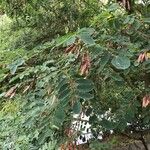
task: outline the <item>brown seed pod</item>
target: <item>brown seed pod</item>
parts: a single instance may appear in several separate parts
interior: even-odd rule
[[[150,96],[148,95],[147,95],[143,97],[142,102],[142,107],[147,107],[150,103]]]
[[[6,92],[6,93],[4,97],[8,98],[9,96],[10,98],[14,97],[14,94],[15,96],[17,86],[16,85],[12,87]]]
[[[148,60],[149,58],[149,57],[148,53],[144,52],[145,53],[140,53],[139,58],[138,56],[137,62],[140,63],[141,61],[141,63]]]
[[[82,57],[80,68],[80,75],[86,75],[84,76],[88,75],[89,70],[91,66],[89,54],[88,53],[84,53]]]
[[[76,47],[75,43],[74,43],[65,49],[65,53],[68,53],[73,51],[77,48]]]

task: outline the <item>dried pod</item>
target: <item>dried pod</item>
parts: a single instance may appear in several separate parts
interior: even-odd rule
[[[91,66],[90,58],[88,53],[84,53],[82,57],[80,68],[80,75],[86,75],[84,76],[88,75],[89,71],[89,70]]]
[[[17,86],[16,85],[12,87],[6,92],[6,93],[4,97],[9,98],[7,97],[12,97],[10,98],[14,97]]]
[[[65,49],[65,53],[67,53],[75,51],[76,47],[76,45],[74,43]]]
[[[150,103],[150,96],[148,95],[147,95],[143,97],[142,102],[142,107],[147,107]]]
[[[148,57],[146,52],[142,53],[141,53],[138,58],[137,61],[138,63],[142,62],[141,63],[148,60]]]

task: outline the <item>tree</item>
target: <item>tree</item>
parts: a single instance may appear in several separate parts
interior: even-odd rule
[[[142,141],[147,150],[144,138],[145,132],[149,131],[150,125],[150,113],[149,106],[150,102],[149,89],[149,62],[150,57],[149,48],[149,19],[145,13],[140,13],[135,10],[133,14],[128,14],[118,3],[111,3],[103,6],[102,3],[95,1],[80,1],[76,2],[67,0],[62,2],[56,1],[17,1],[10,3],[2,0],[1,5],[5,12],[11,17],[12,21],[10,29],[14,33],[20,34],[16,41],[14,38],[15,47],[6,46],[12,49],[21,49],[26,50],[25,55],[18,57],[10,63],[6,62],[2,64],[2,73],[0,73],[1,97],[3,104],[1,108],[0,117],[1,126],[0,131],[4,134],[0,135],[1,149],[14,149],[18,148],[23,149],[48,149],[48,147],[57,149],[63,145],[65,147],[74,146],[72,143],[81,132],[77,131],[72,132],[69,127],[74,113],[79,114],[83,112],[89,116],[93,134],[97,138],[99,131],[103,131],[103,136],[108,136],[109,131],[113,130],[115,134],[121,134]],[[4,48],[2,54],[5,52],[10,55],[12,51],[8,51]],[[148,3],[143,9],[148,10]],[[104,116],[105,112],[108,115]]]

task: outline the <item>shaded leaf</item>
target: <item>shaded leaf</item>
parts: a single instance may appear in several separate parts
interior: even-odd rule
[[[77,86],[77,90],[81,92],[89,92],[93,90],[94,88],[93,84],[89,85],[90,84],[80,84]]]
[[[111,62],[113,66],[117,68],[118,69],[126,69],[130,67],[130,59],[128,57],[124,56],[117,56],[113,58]]]
[[[77,93],[78,97],[79,97],[86,100],[93,99],[94,97],[94,95],[89,93],[79,92]]]
[[[98,70],[99,70],[100,73],[108,62],[110,58],[110,54],[108,53],[104,53],[102,57],[100,58],[99,62],[100,66]]]
[[[76,82],[77,83],[80,85],[82,84],[87,85],[93,85],[93,82],[91,80],[87,79],[86,79],[80,78],[82,79],[77,79]]]
[[[69,89],[67,89],[63,91],[59,94],[58,98],[61,100],[63,100],[71,94],[71,90]]]
[[[111,78],[116,81],[123,81],[123,79],[119,74],[113,73],[115,74],[111,74]]]
[[[79,114],[81,110],[81,103],[78,101],[76,101],[73,106],[73,111],[75,114]]]

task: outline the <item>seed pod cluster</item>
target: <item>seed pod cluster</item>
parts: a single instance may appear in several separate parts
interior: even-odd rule
[[[91,62],[89,54],[86,52],[82,55],[82,58],[80,68],[80,75],[84,75],[87,76],[89,72],[89,70],[91,66]]]
[[[145,53],[140,53],[140,55],[138,57],[137,62],[140,63],[141,63],[148,60],[149,59],[148,54],[149,53],[143,52]]]

